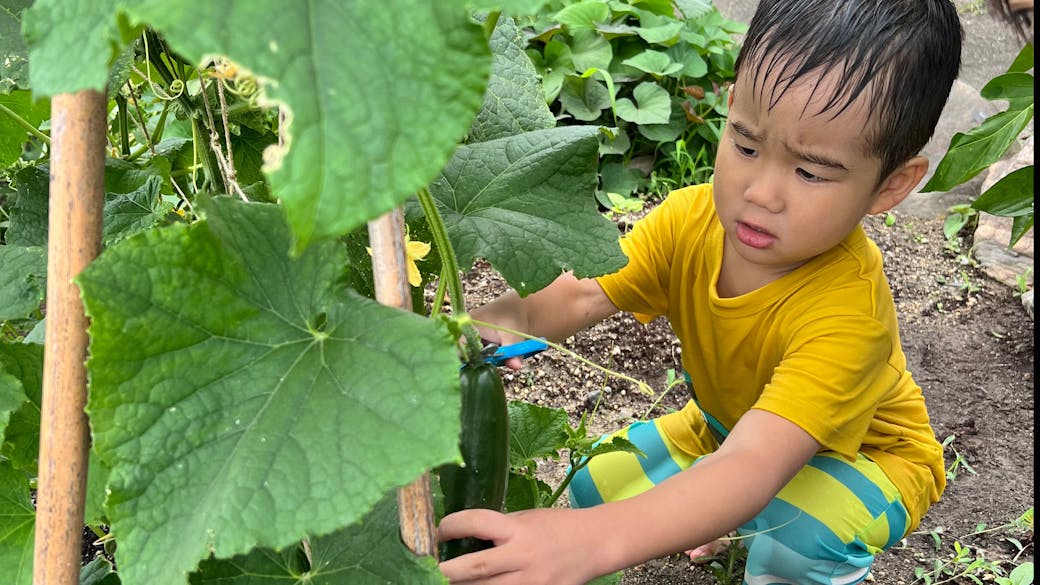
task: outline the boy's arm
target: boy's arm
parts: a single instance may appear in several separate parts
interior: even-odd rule
[[[443,539],[471,536],[495,541],[496,547],[440,563],[441,569],[453,585],[518,584],[582,585],[592,578],[704,544],[732,531],[755,516],[819,449],[820,445],[802,429],[778,415],[754,409],[745,414],[717,452],[644,493],[626,500],[583,509],[540,509],[505,515],[485,510],[463,511],[443,518],[438,535]]]
[[[561,341],[583,329],[605,319],[618,311],[595,279],[576,279],[571,272],[562,274],[547,287],[523,298],[511,290],[489,303],[471,311],[473,319],[492,323],[552,341]],[[521,340],[515,336],[485,328],[479,328],[482,336],[503,346]]]

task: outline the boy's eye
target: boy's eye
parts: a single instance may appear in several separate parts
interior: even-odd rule
[[[813,174],[799,167],[796,171],[799,176],[803,179],[810,182],[822,182],[826,180],[822,177]]]
[[[739,144],[734,142],[734,144],[739,153],[744,156],[748,156],[748,157],[752,156],[756,153],[755,149],[745,147]]]

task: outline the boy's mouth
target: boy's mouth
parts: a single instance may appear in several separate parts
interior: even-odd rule
[[[737,221],[736,235],[740,242],[750,247],[758,249],[763,249],[769,247],[777,239],[774,235],[763,229],[748,223]]]

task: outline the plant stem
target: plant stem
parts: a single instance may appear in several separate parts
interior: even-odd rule
[[[120,142],[120,150],[123,157],[128,157],[131,153],[129,139],[129,133],[127,115],[127,99],[120,93],[115,94],[115,101],[117,105],[117,117]]]
[[[466,340],[465,355],[468,363],[475,364],[480,363],[482,348],[479,334],[468,315],[466,310],[457,260],[442,217],[428,188],[424,186],[417,192],[417,197],[431,231],[433,241],[441,258],[442,266],[442,279],[446,279],[452,303],[453,316],[458,320]]]
[[[13,111],[2,104],[0,104],[0,112],[1,112],[7,115],[31,134],[42,140],[49,146],[51,143],[51,138]]]
[[[168,48],[154,31],[145,31],[146,56],[148,61],[164,81],[167,87],[171,86],[175,80],[185,83],[187,81],[174,76],[162,57],[163,53],[169,53]],[[215,155],[195,138],[193,142],[197,154],[202,158],[205,177],[211,190],[225,194],[228,190]],[[193,129],[193,137],[204,137],[210,134],[205,127],[203,118],[205,112],[195,104],[185,90],[176,95],[175,99],[185,112],[191,121]],[[156,51],[148,51],[149,43],[161,49]],[[207,97],[204,91],[199,98],[206,101]]]
[[[674,381],[670,384],[667,387],[662,393],[651,405],[644,414],[642,418],[644,419],[648,419],[651,413],[660,403],[666,396],[670,390],[684,380],[680,378]]]
[[[443,305],[446,289],[446,284],[447,278],[445,268],[442,264],[441,276],[438,281],[433,301],[431,307],[431,316],[436,316],[440,314]]]
[[[543,341],[548,345],[584,363],[590,367],[606,374],[609,376],[622,379],[634,384],[644,393],[650,396],[655,394],[647,383],[632,377],[610,369],[595,363],[560,345],[538,337],[495,324],[476,320],[471,320],[474,324],[479,326],[506,332],[527,339],[539,339]]]
[[[571,469],[569,470],[567,475],[550,497],[545,507],[552,507],[563,493],[578,471],[579,471],[586,466],[589,460],[587,457],[582,463],[576,464],[572,462]]]

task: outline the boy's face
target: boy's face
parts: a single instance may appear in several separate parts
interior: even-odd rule
[[[879,187],[880,160],[868,154],[865,136],[869,128],[864,95],[836,117],[833,110],[820,113],[833,91],[831,79],[808,76],[789,88],[776,104],[768,107],[775,80],[768,76],[753,89],[754,72],[740,77],[730,93],[730,112],[717,155],[714,182],[714,199],[725,233],[725,265],[733,266],[736,261],[744,268],[772,277],[779,277],[841,242],[875,206]]]

